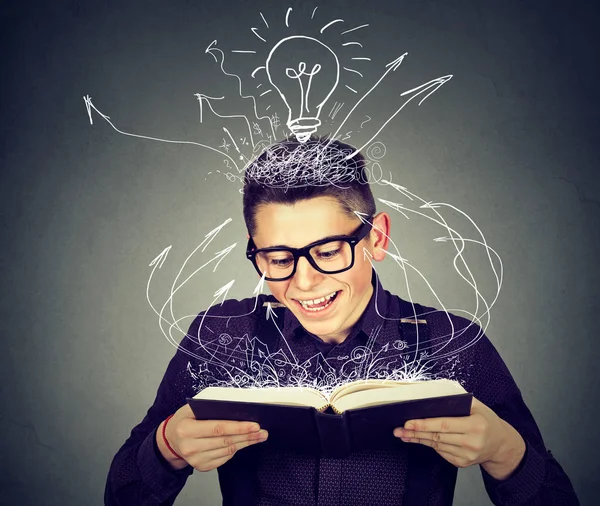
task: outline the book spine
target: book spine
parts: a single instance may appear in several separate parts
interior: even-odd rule
[[[323,457],[334,458],[343,458],[347,456],[351,453],[351,439],[346,414],[340,414],[324,413],[315,410],[315,421],[318,431],[321,448],[321,453]]]

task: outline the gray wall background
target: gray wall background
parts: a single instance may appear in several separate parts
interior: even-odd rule
[[[210,229],[233,217],[211,252],[237,241],[238,247],[215,274],[199,276],[176,301],[177,316],[193,315],[210,303],[215,290],[235,277],[234,298],[248,297],[257,280],[241,254],[245,241],[239,192],[228,180],[205,175],[221,166],[221,160],[199,149],[120,137],[101,120],[90,126],[82,97],[90,93],[96,105],[126,131],[218,145],[222,136],[215,123],[199,124],[194,92],[218,93],[223,79],[204,49],[214,38],[230,50],[258,45],[249,28],[260,25],[259,11],[281,26],[288,4],[306,18],[316,3],[166,1],[14,3],[3,6],[0,51],[2,64],[1,125],[2,279],[0,381],[2,452],[0,482],[1,504],[52,505],[101,504],[106,474],[112,457],[151,404],[173,348],[163,337],[145,295],[150,261],[168,245],[174,245],[168,261],[152,283],[151,300],[161,304],[181,263]],[[320,21],[343,17],[347,27],[371,23],[357,38],[373,61],[366,79],[371,82],[385,63],[407,51],[400,91],[446,73],[456,77],[420,107],[408,108],[378,138],[388,146],[383,168],[392,172],[393,180],[429,200],[455,204],[474,218],[505,263],[504,284],[487,332],[510,368],[553,453],[570,476],[583,504],[596,505],[599,481],[595,465],[599,440],[597,398],[599,242],[598,112],[596,12],[583,1],[557,5],[511,1],[502,2],[414,1],[397,2],[335,1],[320,4]],[[472,295],[449,269],[451,257],[430,240],[437,234],[392,212],[394,236],[406,256],[425,271],[450,307],[474,308]],[[220,502],[215,472],[193,474],[176,504],[212,505]],[[477,468],[459,472],[456,505],[489,504]],[[381,269],[386,288],[405,296],[399,270],[386,261]],[[414,293],[418,301],[433,305],[430,292],[416,285]],[[395,191],[376,187],[375,196],[399,201]],[[383,118],[393,97],[373,109],[373,116]],[[472,265],[485,281],[484,264],[476,258]]]

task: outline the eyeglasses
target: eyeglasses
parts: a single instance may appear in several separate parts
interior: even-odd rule
[[[371,229],[371,224],[367,222],[357,229],[353,236],[335,236],[314,242],[302,248],[272,247],[257,249],[252,239],[249,239],[246,252],[246,256],[253,264],[258,273],[268,281],[283,281],[289,279],[295,274],[299,258],[304,256],[313,268],[324,274],[334,274],[343,272],[352,268],[355,258],[355,246],[368,235]]]

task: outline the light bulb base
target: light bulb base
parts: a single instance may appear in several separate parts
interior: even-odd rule
[[[292,120],[287,123],[287,126],[294,135],[299,142],[303,143],[309,140],[311,135],[316,132],[318,127],[321,125],[321,121],[315,117],[307,117],[305,118],[299,118]]]

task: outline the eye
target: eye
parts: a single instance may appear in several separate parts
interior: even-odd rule
[[[272,266],[278,268],[284,268],[288,267],[293,264],[293,256],[286,253],[280,253],[278,254],[272,254],[268,256],[268,263]]]
[[[325,260],[329,260],[335,258],[338,254],[339,256],[340,250],[338,249],[330,249],[332,250],[320,251],[318,253],[319,258]]]
[[[289,266],[292,262],[292,259],[284,258],[286,259],[272,259],[270,260],[270,264],[277,267],[285,267]]]

